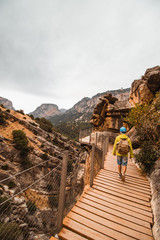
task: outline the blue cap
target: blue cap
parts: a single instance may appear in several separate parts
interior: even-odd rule
[[[121,127],[120,130],[121,133],[126,133],[126,131],[127,131],[125,127]]]

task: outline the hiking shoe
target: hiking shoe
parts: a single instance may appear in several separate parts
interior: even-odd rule
[[[122,179],[122,174],[119,174],[119,178]]]
[[[122,174],[122,181],[125,182],[125,174]]]

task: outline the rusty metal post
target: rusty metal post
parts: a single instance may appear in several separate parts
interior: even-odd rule
[[[57,232],[59,232],[61,230],[63,221],[64,203],[65,199],[65,193],[66,179],[67,173],[68,157],[68,151],[65,151],[63,156],[63,160],[61,176],[61,182],[60,186],[59,203],[58,210],[57,227]]]
[[[93,180],[94,168],[94,157],[95,149],[95,145],[93,142],[92,146],[92,150],[91,159],[91,169],[90,182],[90,186],[91,188],[93,184]]]

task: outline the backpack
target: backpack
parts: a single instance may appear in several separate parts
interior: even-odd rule
[[[127,154],[130,150],[130,148],[129,143],[127,139],[120,139],[120,141],[116,144],[118,145],[117,148],[118,153],[123,155]]]

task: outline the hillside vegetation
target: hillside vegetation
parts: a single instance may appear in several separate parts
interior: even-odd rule
[[[139,153],[135,155],[136,161],[138,163],[139,163],[143,171],[147,173],[150,173],[153,168],[155,162],[158,158],[160,155],[160,92],[157,92],[157,93],[152,101],[144,104],[136,104],[136,106],[132,109],[130,111],[128,115],[125,119],[125,120],[128,124],[130,128],[135,127],[137,134],[138,140],[140,145],[140,149]]]

